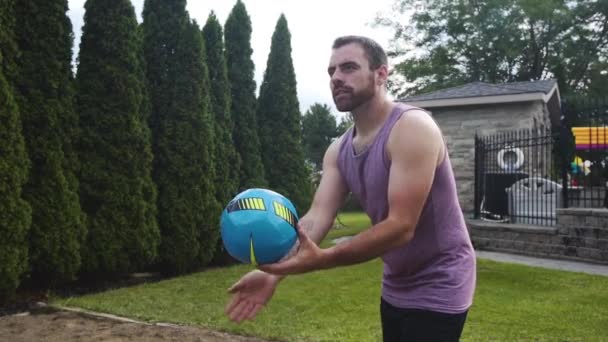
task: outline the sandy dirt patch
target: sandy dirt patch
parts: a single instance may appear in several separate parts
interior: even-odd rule
[[[102,316],[91,313],[57,310],[46,308],[17,314],[0,316],[0,341],[21,342],[43,341],[47,342],[113,342],[134,341],[138,342],[177,341],[197,341],[220,342],[232,341],[241,342],[268,342],[260,339],[233,335],[196,327],[158,324],[150,324],[109,316]]]

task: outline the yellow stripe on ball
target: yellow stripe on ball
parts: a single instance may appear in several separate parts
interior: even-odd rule
[[[253,241],[252,236],[250,236],[250,258],[251,264],[256,265],[257,267],[257,263],[255,255]]]

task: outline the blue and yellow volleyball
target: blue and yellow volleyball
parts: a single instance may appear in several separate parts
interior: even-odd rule
[[[257,188],[253,188],[240,193],[227,204],[222,213],[220,223],[222,241],[228,253],[234,258],[243,263],[257,265],[277,262],[286,255],[294,245],[297,238],[296,225],[298,221],[298,217],[296,209],[292,202],[284,196],[272,190]]]

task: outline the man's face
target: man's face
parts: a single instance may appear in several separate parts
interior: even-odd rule
[[[375,72],[370,70],[368,60],[362,47],[358,44],[352,43],[333,50],[330,60],[328,71],[330,78],[330,86],[335,104],[338,110],[342,112],[351,111],[368,101],[377,93]]]

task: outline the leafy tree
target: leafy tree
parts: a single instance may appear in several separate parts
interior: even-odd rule
[[[271,47],[258,101],[257,115],[262,155],[266,175],[271,189],[280,193],[291,199],[300,211],[306,210],[310,197],[311,188],[308,171],[304,162],[304,151],[302,147],[301,115],[299,109],[297,94],[295,73],[291,56],[291,37],[285,16],[281,15],[273,32]]]
[[[144,77],[141,61],[142,42],[139,36],[134,8],[128,0],[105,1],[101,0],[88,0],[85,4],[84,26],[80,47],[79,64],[76,78],[77,86],[77,107],[82,135],[78,145],[79,158],[81,162],[80,179],[81,204],[88,217],[88,234],[83,254],[83,273],[87,276],[113,276],[140,269],[153,261],[157,255],[159,234],[156,218],[156,190],[151,177],[152,158],[149,130],[145,122]]]
[[[26,269],[28,252],[27,237],[31,221],[31,208],[27,202],[22,199],[22,188],[27,179],[30,164],[26,151],[22,130],[22,125],[17,104],[14,98],[13,87],[8,82],[16,77],[14,59],[17,52],[14,37],[14,1],[0,1],[0,199],[0,263],[0,303],[4,303],[14,297],[14,291],[19,285],[21,276]]]
[[[594,87],[592,82],[605,82],[606,74],[597,77],[597,64],[605,62],[608,51],[608,6],[602,1],[530,0],[487,0],[477,1],[461,0],[457,1],[437,0],[428,1],[416,0],[395,0],[398,17],[382,17],[377,20],[382,25],[387,25],[395,29],[394,49],[389,52],[398,62],[395,68],[396,74],[404,77],[407,83],[401,90],[397,81],[394,90],[404,95],[434,90],[473,81],[496,82],[525,81],[552,78],[557,78],[562,93],[585,92]],[[405,12],[413,13],[410,20],[400,20]]]
[[[303,117],[302,121],[303,131],[303,143],[306,153],[307,160],[313,164],[315,172],[321,170],[324,155],[326,150],[334,138],[338,135],[336,123],[336,119],[331,113],[330,107],[324,104],[314,103],[307,111]]]
[[[239,177],[239,191],[254,187],[263,187],[267,185],[264,169],[260,155],[260,142],[257,129],[256,108],[256,99],[255,95],[256,87],[254,76],[254,64],[251,58],[253,51],[250,44],[252,30],[250,18],[242,1],[238,0],[231,11],[225,25],[226,60],[231,90],[231,113],[235,124],[233,135],[235,146],[240,155],[241,162]]]
[[[32,166],[28,181],[24,188],[24,197],[32,206],[32,220],[29,250],[32,281],[37,286],[50,286],[75,279],[80,266],[80,246],[85,236],[85,222],[81,211],[74,172],[65,155],[66,150],[74,159],[72,146],[63,147],[75,138],[69,134],[66,126],[75,127],[69,120],[74,120],[71,61],[72,37],[71,24],[66,14],[68,0],[32,0],[20,3],[16,8],[16,16],[19,23],[16,34],[21,53],[18,63],[19,75],[16,82],[18,104],[21,110],[26,144]]]
[[[589,74],[589,78],[587,81],[588,86],[585,91],[586,95],[593,98],[605,98],[608,87],[608,60],[594,62],[590,67]]]
[[[190,21],[185,0],[147,0],[144,9],[144,24],[145,54],[147,66],[147,79],[152,109],[150,120],[155,158],[153,175],[159,191],[158,200],[158,217],[162,235],[160,251],[161,267],[165,273],[183,273],[205,265],[211,260],[219,237],[219,226],[209,218],[217,216],[218,205],[215,199],[214,180],[214,148],[213,125],[209,98],[210,90],[203,38],[197,24]]]

